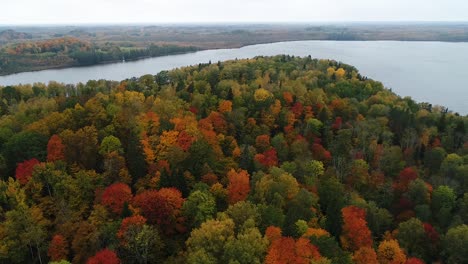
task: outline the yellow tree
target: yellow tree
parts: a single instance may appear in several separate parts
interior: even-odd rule
[[[377,257],[378,255],[378,260],[380,264],[401,264],[405,263],[406,259],[406,257],[403,251],[396,240],[390,239],[392,240],[386,240],[381,242],[378,248]]]

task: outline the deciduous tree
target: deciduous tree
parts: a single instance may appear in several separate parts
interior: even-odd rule
[[[123,183],[114,183],[106,188],[103,193],[101,200],[102,204],[108,207],[112,212],[117,214],[121,214],[125,203],[130,203],[132,198],[132,194],[131,190],[129,186]]]
[[[121,264],[120,260],[115,252],[108,249],[103,249],[95,254],[94,256],[88,259],[86,263],[89,264]]]
[[[63,236],[58,234],[53,236],[52,240],[49,245],[48,252],[48,257],[49,255],[51,261],[55,261],[66,260],[69,252],[68,248],[68,244],[66,240]]]
[[[364,209],[359,208],[355,206],[349,206],[342,209],[343,224],[341,240],[342,244],[345,249],[349,249],[355,251],[360,248],[372,246],[372,239],[370,230],[367,226],[366,217],[366,213]]]
[[[237,173],[233,168],[227,174],[229,182],[227,189],[229,202],[231,204],[235,204],[236,202],[245,200],[249,194],[250,188],[249,173],[245,170],[239,170]]]
[[[16,170],[15,176],[18,181],[23,185],[27,184],[31,178],[33,173],[34,167],[40,163],[37,159],[33,159],[24,161],[24,162],[18,164]]]
[[[53,135],[50,139],[47,146],[47,161],[50,162],[54,162],[60,160],[64,160],[65,156],[64,151],[65,147],[62,142],[61,138],[57,135]]]

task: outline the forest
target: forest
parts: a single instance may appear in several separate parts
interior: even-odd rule
[[[63,37],[44,40],[14,43],[0,47],[0,75],[3,75],[27,71],[76,66],[83,66],[120,61],[131,60],[184,53],[197,51],[199,49],[192,46],[168,45],[169,44],[157,45],[152,43],[141,46],[136,46],[132,44],[120,44],[107,42],[101,45],[73,37]]]
[[[335,61],[282,55],[196,65],[120,81],[94,80],[74,85],[53,82],[0,87],[0,263],[132,263],[249,264],[253,263],[374,264],[468,263],[468,116],[461,116],[442,107],[398,96],[378,82],[361,75],[355,67]]]

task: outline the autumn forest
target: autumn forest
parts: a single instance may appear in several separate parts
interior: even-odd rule
[[[102,80],[70,85],[55,82],[0,87],[0,263],[109,263],[272,264],[295,263],[381,264],[468,263],[468,116],[461,116],[444,108],[398,96],[378,82],[361,75],[355,67],[334,61],[281,55],[277,56],[201,64],[117,82]],[[86,54],[72,53],[86,61]]]

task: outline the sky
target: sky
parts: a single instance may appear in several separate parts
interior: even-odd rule
[[[125,23],[205,23],[228,22],[327,22],[366,21],[468,21],[468,0],[462,0],[233,0],[227,1],[215,0],[69,0],[0,0],[0,24],[62,24]]]

